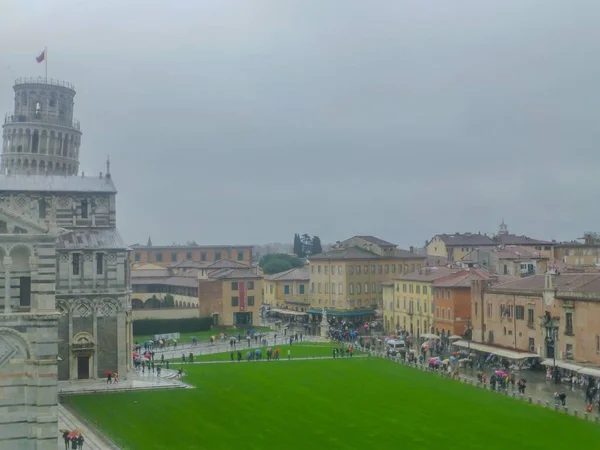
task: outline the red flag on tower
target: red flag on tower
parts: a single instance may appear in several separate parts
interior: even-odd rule
[[[44,50],[40,55],[36,57],[36,61],[39,63],[43,62],[45,59],[46,50]]]

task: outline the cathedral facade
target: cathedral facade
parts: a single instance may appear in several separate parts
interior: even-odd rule
[[[57,449],[57,410],[58,380],[70,381],[102,378],[105,372],[120,372],[124,378],[129,367],[132,338],[129,252],[116,227],[116,189],[107,163],[106,172],[93,176],[78,175],[81,134],[79,123],[73,119],[75,89],[67,83],[44,79],[20,79],[15,84],[15,103],[13,112],[4,118],[0,184],[0,449]]]

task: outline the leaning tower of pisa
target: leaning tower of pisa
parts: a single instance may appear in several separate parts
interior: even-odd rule
[[[71,83],[43,78],[20,78],[14,84],[15,99],[13,112],[6,114],[3,129],[3,144],[1,160],[1,174],[15,174],[77,175],[79,164],[79,151],[82,133],[78,121],[73,118],[75,90]]]

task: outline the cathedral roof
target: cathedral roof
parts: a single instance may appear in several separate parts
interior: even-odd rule
[[[117,229],[113,228],[82,228],[68,231],[59,235],[57,241],[56,249],[126,249],[128,248]]]
[[[105,177],[91,176],[87,177],[73,176],[41,175],[2,175],[0,178],[0,191],[35,192],[90,192],[117,193],[116,188],[111,177]]]

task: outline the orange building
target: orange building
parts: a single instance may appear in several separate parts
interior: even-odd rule
[[[132,250],[130,254],[132,264],[149,264],[149,263],[166,266],[182,261],[211,262],[218,261],[224,259],[242,262],[248,264],[252,262],[252,251],[253,247],[248,245],[199,245],[195,244],[187,245],[153,246],[150,238],[146,245],[135,244],[131,246]]]
[[[435,303],[435,322],[436,334],[443,333],[447,335],[464,335],[471,326],[471,285],[473,280],[488,280],[490,277],[487,271],[479,269],[470,269],[451,274],[445,277],[438,279],[433,282]]]

